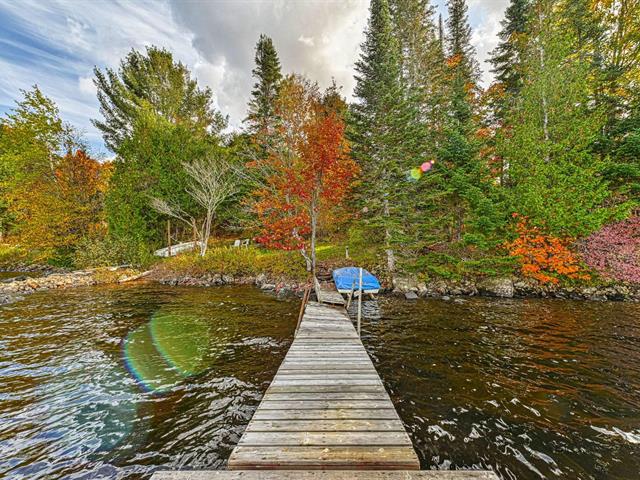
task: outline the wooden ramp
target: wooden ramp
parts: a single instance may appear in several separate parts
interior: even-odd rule
[[[342,296],[337,290],[333,282],[321,282],[316,278],[314,276],[314,288],[316,292],[316,296],[318,300],[318,302],[323,303],[334,305],[344,306],[345,304],[344,298]]]
[[[229,459],[229,469],[302,469],[419,470],[419,462],[409,438],[377,373],[345,311],[313,302],[308,304],[297,334],[291,347],[241,439]]]

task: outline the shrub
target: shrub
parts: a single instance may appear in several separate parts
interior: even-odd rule
[[[299,252],[276,251],[253,247],[245,248],[221,247],[215,247],[209,249],[204,257],[191,253],[186,253],[169,259],[163,263],[162,268],[164,270],[183,275],[201,275],[210,273],[228,275],[239,277],[244,276],[256,276],[260,274],[265,274],[273,279],[278,279],[296,281],[305,281],[308,275],[305,269],[303,259]]]
[[[146,246],[129,240],[109,236],[102,238],[94,238],[88,237],[81,240],[76,249],[73,256],[73,263],[78,268],[102,267],[128,264],[132,264],[138,266],[145,266],[149,264],[153,261],[153,257]]]
[[[591,277],[584,272],[577,258],[568,247],[572,242],[570,238],[561,239],[542,232],[540,228],[530,224],[528,218],[514,213],[513,217],[517,219],[516,232],[518,236],[513,242],[508,242],[506,246],[511,256],[519,259],[522,276],[533,278],[543,283],[550,283],[557,284],[561,278],[575,280],[587,280]]]
[[[580,248],[584,262],[605,278],[635,283],[640,283],[640,216],[635,215],[628,219],[605,226],[581,243]]]

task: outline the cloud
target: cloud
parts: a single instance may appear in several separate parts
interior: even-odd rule
[[[85,132],[87,138],[97,152],[105,152],[100,135],[89,120],[99,117],[95,88],[92,84],[93,66],[117,68],[120,59],[133,48],[140,49],[152,44],[168,47],[181,60],[189,64],[196,64],[200,56],[192,46],[190,33],[173,22],[168,4],[143,0],[135,2],[94,0],[82,3],[52,0],[46,2],[35,0],[22,0],[18,2],[0,2],[0,112],[5,111],[20,97],[19,89],[29,89],[35,83],[58,104],[63,118]]]
[[[100,117],[93,82],[93,66],[117,68],[120,61],[130,50],[156,45],[170,49],[176,59],[188,65],[200,83],[212,87],[217,107],[229,116],[232,128],[241,127],[253,82],[254,50],[259,34],[264,33],[273,38],[284,72],[298,72],[318,81],[321,87],[328,86],[334,78],[343,88],[343,94],[350,100],[355,85],[354,70],[368,17],[369,2],[365,0],[225,0],[206,2],[179,0],[93,0],[80,3],[61,0],[22,0],[18,2],[0,1],[0,114],[8,109],[20,95],[18,91],[36,84],[59,105],[63,118],[85,131],[89,142],[99,151],[105,151],[99,134],[89,120]],[[484,73],[485,85],[492,78],[484,61],[497,42],[496,35],[507,0],[470,0],[470,19],[474,31],[473,38]],[[445,11],[444,0],[437,0],[438,11]]]
[[[500,23],[504,17],[504,12],[509,2],[508,0],[472,0],[469,2],[470,14],[470,19],[473,29],[472,38],[472,42],[476,49],[477,53],[477,57],[482,70],[482,75],[481,80],[485,87],[489,85],[493,79],[493,75],[490,71],[491,67],[487,62],[490,56],[490,52],[497,46],[498,40],[498,34],[502,27]]]
[[[284,72],[299,72],[318,82],[322,86],[328,86],[334,77],[339,85],[343,85],[345,94],[349,97],[354,87],[353,68],[368,16],[368,2],[352,0],[311,0],[303,2],[271,1],[244,1],[213,3],[187,2],[175,0],[170,3],[174,17],[179,24],[193,33],[193,45],[201,56],[210,64],[218,67],[216,74],[221,73],[222,77],[215,80],[221,108],[230,115],[232,126],[239,127],[244,116],[252,85],[251,71],[254,66],[254,50],[259,36],[262,32],[272,38],[279,55]]]
[[[315,41],[313,37],[306,37],[302,35],[299,38],[298,36],[298,41],[306,45],[311,47],[315,46]]]

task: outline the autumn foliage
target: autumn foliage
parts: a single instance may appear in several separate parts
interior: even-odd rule
[[[519,260],[521,272],[523,276],[535,279],[542,283],[548,283],[557,284],[562,277],[574,280],[587,280],[591,277],[584,272],[577,257],[568,247],[572,243],[572,239],[562,239],[546,234],[538,227],[531,225],[527,217],[514,213],[513,218],[517,221],[515,229],[518,237],[513,241],[506,244],[510,256],[515,257]]]
[[[610,279],[635,283],[640,283],[640,216],[636,215],[625,220],[607,225],[584,240],[581,245],[581,252],[585,263],[604,277]]]
[[[276,107],[277,113],[281,120],[278,128],[276,145],[269,153],[268,158],[257,165],[267,172],[263,185],[256,193],[254,208],[260,223],[260,231],[256,240],[266,246],[286,250],[301,250],[305,256],[309,248],[313,249],[318,219],[340,203],[344,198],[358,172],[357,166],[349,156],[349,146],[345,136],[345,124],[338,111],[334,109],[335,98],[320,94],[316,86],[294,76],[284,80]]]
[[[55,250],[60,251],[73,246],[82,238],[95,232],[100,228],[103,195],[107,187],[107,183],[109,167],[101,164],[88,156],[83,151],[79,150],[74,153],[70,153],[61,158],[50,174],[33,177],[28,184],[15,193],[11,208],[20,224],[18,235],[20,242],[27,247],[39,249],[45,255]]]

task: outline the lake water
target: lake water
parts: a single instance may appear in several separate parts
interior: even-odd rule
[[[15,479],[147,479],[156,468],[222,469],[290,345],[299,307],[298,299],[279,300],[252,287],[188,288],[149,284],[136,286],[100,287],[36,293],[16,303],[0,307],[0,477]],[[508,300],[483,299],[407,301],[382,297],[376,302],[364,302],[363,339],[413,440],[424,468],[494,468],[503,479],[637,479],[640,468],[640,305],[546,300]]]

